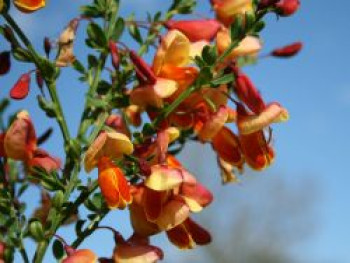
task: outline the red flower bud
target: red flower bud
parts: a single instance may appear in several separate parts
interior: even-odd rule
[[[119,69],[120,58],[119,57],[119,51],[117,45],[112,41],[110,41],[109,44],[109,49],[111,54],[111,58],[112,64],[116,71],[117,70]]]
[[[22,75],[13,87],[10,92],[10,97],[13,99],[19,100],[23,99],[28,95],[30,86],[30,79],[31,81],[30,73],[26,73]]]
[[[266,106],[259,92],[251,81],[248,77],[247,75],[239,73],[236,80],[236,84],[235,91],[239,99],[252,111],[257,114],[261,112]]]
[[[175,21],[171,20],[166,22],[165,25],[169,30],[174,29],[178,30],[188,37],[188,38],[191,42],[195,42],[203,40],[210,41],[212,41],[221,27],[221,25],[217,20],[211,19],[207,19],[209,20],[192,20],[184,21],[186,20]]]
[[[258,8],[259,10],[271,7],[273,6],[281,0],[260,0],[259,5],[258,3]]]
[[[303,45],[301,42],[296,42],[289,45],[285,46],[281,48],[276,49],[271,52],[271,55],[275,57],[288,58],[297,55],[300,51],[302,49]]]
[[[275,5],[277,9],[277,13],[282,16],[289,16],[295,13],[298,9],[300,5],[300,1],[298,0],[281,0]]]
[[[156,77],[154,73],[150,67],[141,57],[137,55],[135,51],[130,51],[130,58],[134,65],[137,76],[140,81],[149,84],[155,84],[156,82]]]
[[[45,36],[44,41],[43,45],[44,43],[44,48],[46,56],[49,57],[50,52],[52,47],[51,43],[48,37],[46,37]]]
[[[40,72],[38,71],[36,71],[36,76],[35,74],[36,78],[36,82],[38,86],[41,91],[42,92],[43,92],[42,89],[43,89],[44,81],[42,77]]]
[[[6,51],[0,53],[0,75],[4,75],[8,73],[10,69],[11,65],[10,54],[10,52]]]

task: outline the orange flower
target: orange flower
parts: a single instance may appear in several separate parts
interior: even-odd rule
[[[17,116],[16,120],[12,123],[10,127],[7,131],[4,140],[4,146],[5,152],[7,157],[17,160],[26,161],[32,158],[33,152],[36,148],[37,139],[33,124],[29,116],[28,112],[22,110]]]
[[[94,167],[96,167],[99,161],[103,157],[108,157],[114,159],[118,159],[122,158],[124,154],[131,154],[133,151],[133,145],[129,138],[125,134],[116,132],[101,132],[95,140],[90,146],[85,155],[84,164],[86,172],[90,172]]]
[[[98,259],[97,255],[95,253],[88,249],[78,249],[80,250],[76,250],[69,255],[68,256],[68,257],[63,260],[62,263],[96,263]]]
[[[106,200],[107,204],[111,209],[116,208],[124,209],[126,206],[132,202],[132,197],[130,193],[130,188],[128,183],[123,172],[120,168],[113,164],[113,162],[107,157],[102,157],[98,163],[98,181],[102,194]]]
[[[274,160],[275,154],[272,148],[269,144],[264,135],[263,128],[267,127],[274,119],[274,118],[269,117],[274,114],[269,114],[270,110],[269,108],[266,112],[262,112],[259,116],[251,115],[246,111],[242,105],[238,105],[238,126],[240,133],[239,137],[242,153],[244,154],[246,163],[252,168],[256,170],[262,170],[268,167]]]
[[[46,1],[44,0],[14,0],[14,5],[21,11],[25,13],[31,13],[45,7],[46,3]]]
[[[240,56],[256,56],[257,53],[261,50],[262,46],[261,41],[256,37],[250,36],[246,36],[240,43],[230,54],[226,59],[233,59]],[[229,47],[232,41],[229,33],[228,29],[224,28],[222,28],[218,33],[216,38],[218,53],[221,54]]]
[[[244,14],[247,12],[252,12],[253,10],[253,1],[251,0],[211,0],[213,7],[216,12],[218,20],[228,26],[232,23],[233,20],[235,15]]]
[[[45,171],[49,173],[56,170],[60,169],[61,165],[61,159],[57,158],[51,156],[45,151],[41,149],[36,149],[33,153],[33,158],[30,159],[27,163],[28,167],[31,168],[38,167],[44,169]]]

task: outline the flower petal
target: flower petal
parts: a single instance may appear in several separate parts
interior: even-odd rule
[[[176,168],[172,168],[166,165],[154,165],[151,169],[152,172],[150,176],[146,178],[145,183],[147,187],[156,191],[164,191],[174,189],[174,188],[179,186],[183,181],[183,176],[181,170],[180,170]]]
[[[238,121],[238,125],[239,131],[242,134],[248,134],[256,132],[265,128],[271,125],[272,123],[277,122],[283,122],[288,120],[289,116],[288,111],[282,107],[277,103],[272,103],[265,108],[265,110],[258,115],[254,115],[246,116],[242,118]]]
[[[160,46],[157,51],[153,63],[153,70],[157,76],[161,71],[163,66],[168,64],[176,66],[185,66],[189,62],[190,42],[188,38],[184,34],[177,30],[170,30],[164,37],[161,42]]]
[[[91,145],[87,151],[85,155],[84,163],[86,172],[90,172],[97,165],[100,158],[104,157],[108,157],[114,159],[122,158],[124,154],[131,154],[133,151],[133,145],[129,138],[124,134],[116,132],[102,132],[95,140]]]
[[[161,214],[156,221],[158,226],[161,230],[169,230],[177,226],[185,221],[189,216],[190,212],[189,208],[183,201],[177,200],[170,200],[164,207],[163,205],[163,210]]]
[[[162,99],[167,98],[174,94],[178,88],[178,86],[176,82],[172,80],[168,79],[161,78],[157,78],[157,80],[153,87],[155,94]]]
[[[211,141],[214,136],[220,131],[225,124],[229,116],[227,107],[223,106],[220,106],[218,110],[214,113],[210,115],[206,122],[204,122],[203,126],[200,131],[198,135],[199,138],[202,142]]]

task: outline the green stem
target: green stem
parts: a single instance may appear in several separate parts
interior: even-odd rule
[[[186,99],[197,89],[196,85],[192,85],[178,96],[175,101],[165,108],[165,110],[159,115],[157,117],[153,122],[153,127],[157,127],[157,126],[163,119],[167,118],[169,114],[173,112],[182,102]]]
[[[49,92],[51,98],[56,108],[56,114],[57,114],[56,118],[62,133],[64,139],[64,143],[66,148],[66,153],[68,153],[69,149],[70,139],[70,135],[68,127],[65,119],[63,113],[62,107],[56,91],[56,85],[55,81],[50,81],[52,82],[47,82],[46,81]]]
[[[19,249],[21,255],[23,260],[25,263],[29,263],[29,259],[27,254],[24,248],[22,242],[21,245]]]
[[[50,243],[46,240],[45,240],[41,242],[37,245],[37,247],[36,252],[33,261],[33,263],[42,263],[43,261],[44,256],[46,251],[49,244]]]
[[[72,244],[71,246],[74,248],[76,248],[89,236],[97,229],[99,224],[107,214],[108,213],[104,213],[95,217],[87,227],[77,238]]]

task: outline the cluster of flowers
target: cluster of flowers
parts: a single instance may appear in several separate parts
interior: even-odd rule
[[[233,74],[235,81],[231,84],[224,84],[217,87],[206,86],[193,92],[159,123],[156,129],[156,136],[150,136],[145,140],[134,142],[129,130],[128,123],[138,126],[142,121],[141,113],[146,112],[151,120],[157,119],[163,107],[176,101],[195,81],[199,75],[199,69],[192,64],[195,57],[201,55],[204,47],[215,41],[218,55],[223,54],[233,41],[230,35],[229,28],[237,15],[255,11],[252,0],[211,0],[212,6],[216,13],[216,19],[169,21],[163,22],[168,31],[162,38],[151,67],[133,51],[128,52],[130,59],[134,66],[139,86],[125,92],[130,96],[130,105],[122,110],[129,123],[120,115],[112,114],[106,122],[110,129],[100,132],[85,154],[84,165],[87,173],[98,167],[98,183],[105,201],[110,209],[120,209],[129,208],[131,222],[135,233],[127,241],[118,235],[112,262],[155,262],[163,257],[162,250],[149,244],[149,237],[165,231],[171,243],[182,249],[190,249],[198,245],[208,244],[211,240],[210,233],[191,218],[192,213],[199,213],[213,201],[213,194],[203,185],[168,151],[170,144],[176,141],[181,135],[181,130],[192,130],[201,143],[210,143],[217,154],[217,159],[224,183],[236,181],[235,171],[242,171],[246,165],[255,170],[263,170],[273,162],[275,154],[270,142],[271,133],[270,124],[287,121],[289,116],[286,109],[276,102],[267,103],[249,78],[237,65],[236,59],[243,56],[257,56],[262,47],[260,39],[253,36],[246,36],[240,43],[220,64],[216,65],[215,71],[224,70]],[[22,161],[28,167],[41,167],[48,172],[60,169],[60,161],[37,147],[37,137],[28,113],[23,111],[18,114],[16,119],[5,133],[0,134],[0,156]],[[299,7],[299,0],[260,0],[257,9],[272,8],[281,16],[292,15]],[[90,250],[75,250],[66,247],[68,257],[63,262],[67,263],[80,262],[96,262],[97,256]],[[136,160],[139,170],[138,181],[130,182],[125,174],[122,164],[128,161],[128,155]],[[34,1],[14,0],[15,5],[22,11],[31,12],[44,6],[46,1]],[[301,48],[300,42],[274,51],[270,55],[278,57],[287,57],[295,55]],[[15,85],[11,98],[19,98],[18,94],[28,93],[28,79],[22,79]],[[119,62],[118,48],[113,42],[109,46],[115,68]],[[8,60],[8,54],[1,53],[2,61]],[[229,105],[229,99],[234,100],[235,109]],[[232,124],[236,125],[238,133],[232,130]],[[0,244],[0,258],[4,245]],[[5,4],[0,0],[0,11]],[[232,99],[230,93],[234,94],[237,99]]]

